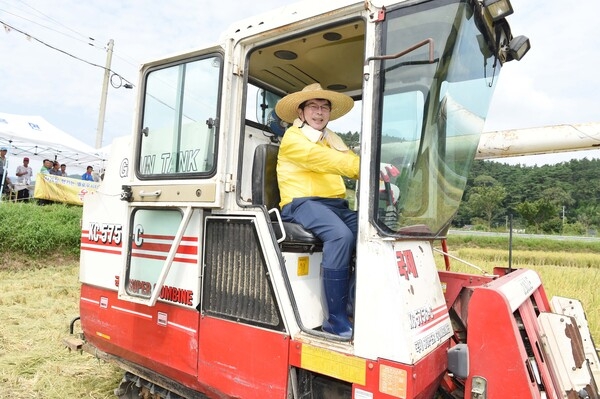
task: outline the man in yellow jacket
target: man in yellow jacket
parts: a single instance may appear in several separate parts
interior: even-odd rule
[[[281,197],[280,207],[282,220],[298,223],[310,230],[323,242],[323,258],[321,268],[325,299],[327,304],[323,326],[324,331],[348,338],[352,337],[352,327],[346,311],[349,294],[349,265],[357,238],[357,213],[348,208],[348,203],[345,199],[346,189],[342,176],[357,179],[359,172],[359,157],[347,148],[340,137],[326,127],[329,121],[339,118],[351,110],[354,104],[352,98],[346,95],[321,88],[320,84],[316,83],[307,86],[301,91],[289,94],[277,103],[275,110],[279,118],[293,125],[284,133],[279,150],[277,168],[278,183]]]

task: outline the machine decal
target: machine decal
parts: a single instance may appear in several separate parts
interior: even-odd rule
[[[411,276],[418,279],[418,273],[412,252],[411,250],[404,250],[402,251],[396,251],[396,255],[397,265],[400,276],[403,276],[407,281]]]
[[[167,313],[162,312],[158,312],[157,315],[157,323],[159,326],[163,326],[166,327],[168,323],[168,317]]]
[[[173,321],[168,321],[168,314],[164,312],[158,312],[157,315],[157,324],[164,327],[171,326],[182,330],[187,332],[194,333],[196,332],[196,330],[177,323],[171,322]]]
[[[384,364],[380,365],[379,388],[381,392],[400,398],[406,398],[407,394],[407,387],[408,383],[407,378],[407,371],[402,369],[388,366]]]
[[[101,241],[103,245],[104,244],[111,244],[120,245],[122,241],[122,224],[106,223],[90,222],[89,225],[88,235],[88,239],[93,242],[97,242]]]
[[[449,323],[442,323],[439,327],[420,338],[415,341],[415,350],[419,353],[425,352],[427,350],[431,347],[435,346],[447,337],[447,336],[452,334],[452,330]],[[444,320],[448,318],[447,314]]]
[[[535,272],[531,270],[525,270],[519,273],[511,273],[507,282],[502,284],[498,284],[498,290],[505,296],[509,303],[512,311],[514,311],[542,284],[539,275]]]
[[[129,168],[129,159],[127,158],[123,158],[120,165],[119,172],[119,176],[122,178],[124,178],[128,176]]]
[[[172,173],[176,170],[180,173],[183,172],[198,172],[199,170],[196,160],[200,151],[199,149],[180,151],[177,157],[173,156],[170,152],[162,153],[160,156],[160,174]],[[156,162],[156,154],[143,156],[143,159],[141,168],[144,174],[152,174],[154,170]],[[176,169],[175,167],[175,162],[180,163]]]
[[[520,278],[519,283],[523,291],[523,295],[529,295],[533,292],[535,288],[532,282],[529,278],[525,277],[521,279]]]
[[[428,306],[411,311],[409,315],[411,322],[411,329],[418,329],[420,332],[424,332],[449,319],[446,305],[444,304],[434,309]]]
[[[301,367],[313,371],[358,384],[365,385],[366,377],[366,360],[361,358],[346,355],[333,351],[316,347],[311,345],[303,344],[301,351]]]
[[[195,334],[196,332],[196,330],[192,328],[190,328],[180,324],[168,321],[167,320],[167,325],[170,326],[177,328],[190,333]]]
[[[152,315],[132,310],[117,306],[111,306],[111,309],[117,310],[126,313],[143,318],[149,319],[153,319]]]
[[[131,256],[133,257],[160,260],[165,260],[170,250],[174,236],[170,235],[160,235],[144,234],[144,228],[140,225],[136,225],[133,230],[133,243]],[[198,252],[198,237],[182,237],[182,243],[177,249],[177,254],[173,261],[178,262],[196,264]],[[184,243],[189,244],[184,246]]]
[[[99,301],[89,298],[83,297],[83,296],[79,299],[82,301],[88,302],[98,305],[99,303]]]
[[[192,290],[176,287],[166,286],[166,285],[161,288],[159,299],[171,302],[182,304],[188,306],[193,306],[194,294]],[[152,290],[156,284],[145,281],[131,279],[128,283],[127,292],[135,294],[139,294],[147,296],[151,295]],[[119,287],[120,276],[115,276],[115,286]]]
[[[425,324],[430,321],[434,319],[434,315],[433,310],[430,306],[425,306],[415,309],[414,309],[409,312],[410,326],[411,329],[415,329],[420,326]]]
[[[371,399],[374,397],[372,392],[370,392],[357,388],[355,388],[354,391],[354,398],[357,399]]]
[[[90,222],[88,230],[82,230],[81,241],[81,250],[86,251],[100,252],[109,254],[120,255],[122,254],[122,225],[118,224]]]

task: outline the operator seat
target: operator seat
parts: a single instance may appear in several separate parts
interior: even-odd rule
[[[268,210],[275,209],[279,210],[280,195],[278,185],[276,170],[279,147],[273,144],[261,144],[255,148],[252,171],[252,203],[256,205],[265,205]],[[306,229],[301,224],[290,222],[282,222],[286,237],[280,244],[282,251],[287,252],[307,252],[322,251],[322,242],[311,231]],[[280,226],[274,214],[270,212],[272,225],[276,238],[282,237]]]

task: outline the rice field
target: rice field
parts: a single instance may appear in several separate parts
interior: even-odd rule
[[[519,250],[512,252],[511,264],[512,268],[529,268],[534,270],[540,275],[544,288],[549,299],[556,295],[580,300],[586,312],[591,334],[597,348],[600,344],[600,254],[588,252],[579,253],[566,251],[562,252]],[[493,267],[509,267],[509,251],[498,249],[472,248],[462,248],[455,251],[450,251],[451,255],[464,260],[478,267],[487,273],[492,273]],[[474,267],[461,263],[456,260],[451,260],[451,269],[457,271],[477,274],[481,272]],[[444,267],[443,258],[440,256],[435,259],[440,270]]]

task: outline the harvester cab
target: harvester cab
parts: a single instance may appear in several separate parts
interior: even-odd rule
[[[576,392],[598,398],[598,359],[590,339],[568,315],[554,316],[537,275],[529,270],[488,277],[437,271],[433,243],[444,238],[460,203],[500,69],[507,62],[520,59],[530,47],[526,37],[512,35],[506,18],[512,11],[509,1],[449,0],[372,2],[368,1],[304,1],[234,25],[215,47],[174,55],[142,65],[132,137],[116,141],[101,189],[85,198],[82,235],[80,318],[87,351],[121,366],[126,372],[117,396],[154,395],[149,397],[268,398],[561,398]],[[281,220],[276,170],[278,148],[286,126],[274,111],[277,100],[314,82],[354,98],[354,111],[347,116],[360,158],[360,180],[348,183],[350,199],[358,213],[358,237],[354,264],[355,288],[352,337],[346,338],[324,332],[320,268],[324,245],[310,230]],[[577,333],[581,340],[572,340],[573,370],[563,349]],[[583,317],[573,302],[559,306]],[[549,331],[554,331],[555,351],[550,349]]]

